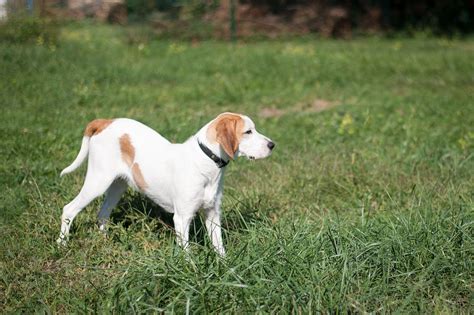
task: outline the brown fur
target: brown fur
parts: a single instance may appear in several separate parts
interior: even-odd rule
[[[132,144],[131,143],[130,136],[127,134],[123,134],[119,139],[120,147],[122,158],[126,164],[130,167],[131,167],[134,161],[135,157],[135,150]]]
[[[218,142],[230,158],[233,159],[234,155],[237,150],[243,133],[244,121],[240,116],[235,114],[229,113],[225,113],[218,116],[216,120],[210,125],[208,129],[207,134],[208,139],[212,142]]]
[[[96,119],[92,121],[86,126],[86,128],[84,134],[86,136],[91,137],[98,134],[108,127],[114,120],[112,119]]]
[[[140,190],[145,190],[148,186],[141,171],[140,167],[138,163],[134,163],[135,155],[135,149],[132,144],[130,138],[129,134],[123,134],[119,139],[121,153],[123,161],[131,168],[133,179]]]
[[[144,179],[144,178],[138,163],[134,163],[132,167],[132,172],[133,178],[136,184],[141,190],[145,190],[148,186]]]

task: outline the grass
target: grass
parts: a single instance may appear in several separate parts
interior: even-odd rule
[[[472,313],[473,296],[474,124],[474,41],[437,39],[387,39],[371,38],[337,41],[308,38],[231,44],[211,41],[195,43],[150,40],[129,45],[123,28],[80,24],[64,27],[58,45],[0,43],[0,136],[0,188],[0,309],[4,312],[100,312],[287,313],[342,312]],[[253,118],[261,132],[275,140],[278,146],[270,159],[254,162],[239,160],[228,166],[223,207],[227,258],[221,259],[214,254],[198,218],[194,224],[192,253],[187,257],[175,244],[170,218],[137,193],[129,192],[114,212],[108,238],[101,237],[94,222],[101,200],[94,201],[74,222],[70,244],[65,248],[56,247],[62,207],[80,191],[85,168],[62,179],[57,175],[77,154],[84,124],[97,117],[130,117],[145,122],[173,141],[182,141],[217,114],[224,111],[244,112]]]

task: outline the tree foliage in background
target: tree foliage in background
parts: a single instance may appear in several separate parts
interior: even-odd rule
[[[286,17],[286,22],[290,23],[293,16],[298,13],[298,8],[305,8],[316,11],[318,20],[325,20],[334,7],[346,11],[353,29],[358,29],[367,25],[367,20],[372,19],[371,25],[376,25],[378,29],[396,30],[429,29],[436,33],[451,33],[458,32],[465,33],[474,31],[474,1],[460,0],[439,0],[435,1],[425,0],[416,1],[402,0],[357,0],[353,1],[343,0],[240,0],[239,4],[253,7],[261,12]],[[168,13],[168,17],[175,18],[200,18],[210,11],[215,9],[221,5],[226,5],[223,0],[126,0],[128,9],[130,14],[142,17],[156,11]]]
[[[132,17],[135,16],[142,18],[147,16],[156,11],[165,13],[168,18],[174,19],[183,18],[187,19],[192,18],[200,18],[211,9],[214,9],[218,7],[220,2],[219,0],[211,0],[207,1],[199,0],[126,0],[127,6],[129,13]]]
[[[35,43],[39,45],[45,44],[48,45],[57,45],[59,34],[59,24],[56,20],[48,18],[41,18],[37,16],[22,13],[20,14],[12,15],[6,22],[0,24],[0,41],[4,41],[12,43]]]
[[[262,7],[267,7],[269,11],[275,14],[281,14],[290,15],[294,12],[294,8],[298,6],[317,7],[324,11],[326,8],[335,7],[340,7],[345,9],[349,12],[353,26],[357,27],[368,11],[376,9],[380,11],[381,15],[380,25],[386,28],[398,30],[416,28],[429,28],[436,32],[449,33],[456,31],[465,32],[472,32],[474,29],[474,1],[470,0],[437,0],[433,1],[427,0],[412,1],[408,0],[357,0],[353,1],[343,0],[240,0],[240,2]]]

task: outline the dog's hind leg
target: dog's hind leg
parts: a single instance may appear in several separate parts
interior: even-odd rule
[[[78,195],[68,204],[64,207],[61,220],[61,230],[60,235],[57,241],[60,244],[65,244],[68,237],[71,224],[76,215],[93,200],[103,194],[115,179],[115,175],[111,173],[107,174],[106,172],[99,172],[89,166],[86,176],[83,187]]]
[[[105,199],[100,211],[98,214],[98,222],[100,231],[105,231],[106,224],[109,219],[112,210],[115,208],[124,192],[125,192],[128,186],[127,182],[123,179],[119,178],[113,182],[107,190]]]

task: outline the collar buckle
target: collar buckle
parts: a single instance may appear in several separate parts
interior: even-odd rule
[[[215,154],[205,145],[198,140],[197,143],[198,141],[199,146],[203,152],[205,154],[212,160],[215,162],[218,168],[222,168],[226,166],[229,162],[230,161],[226,161],[219,157]]]

